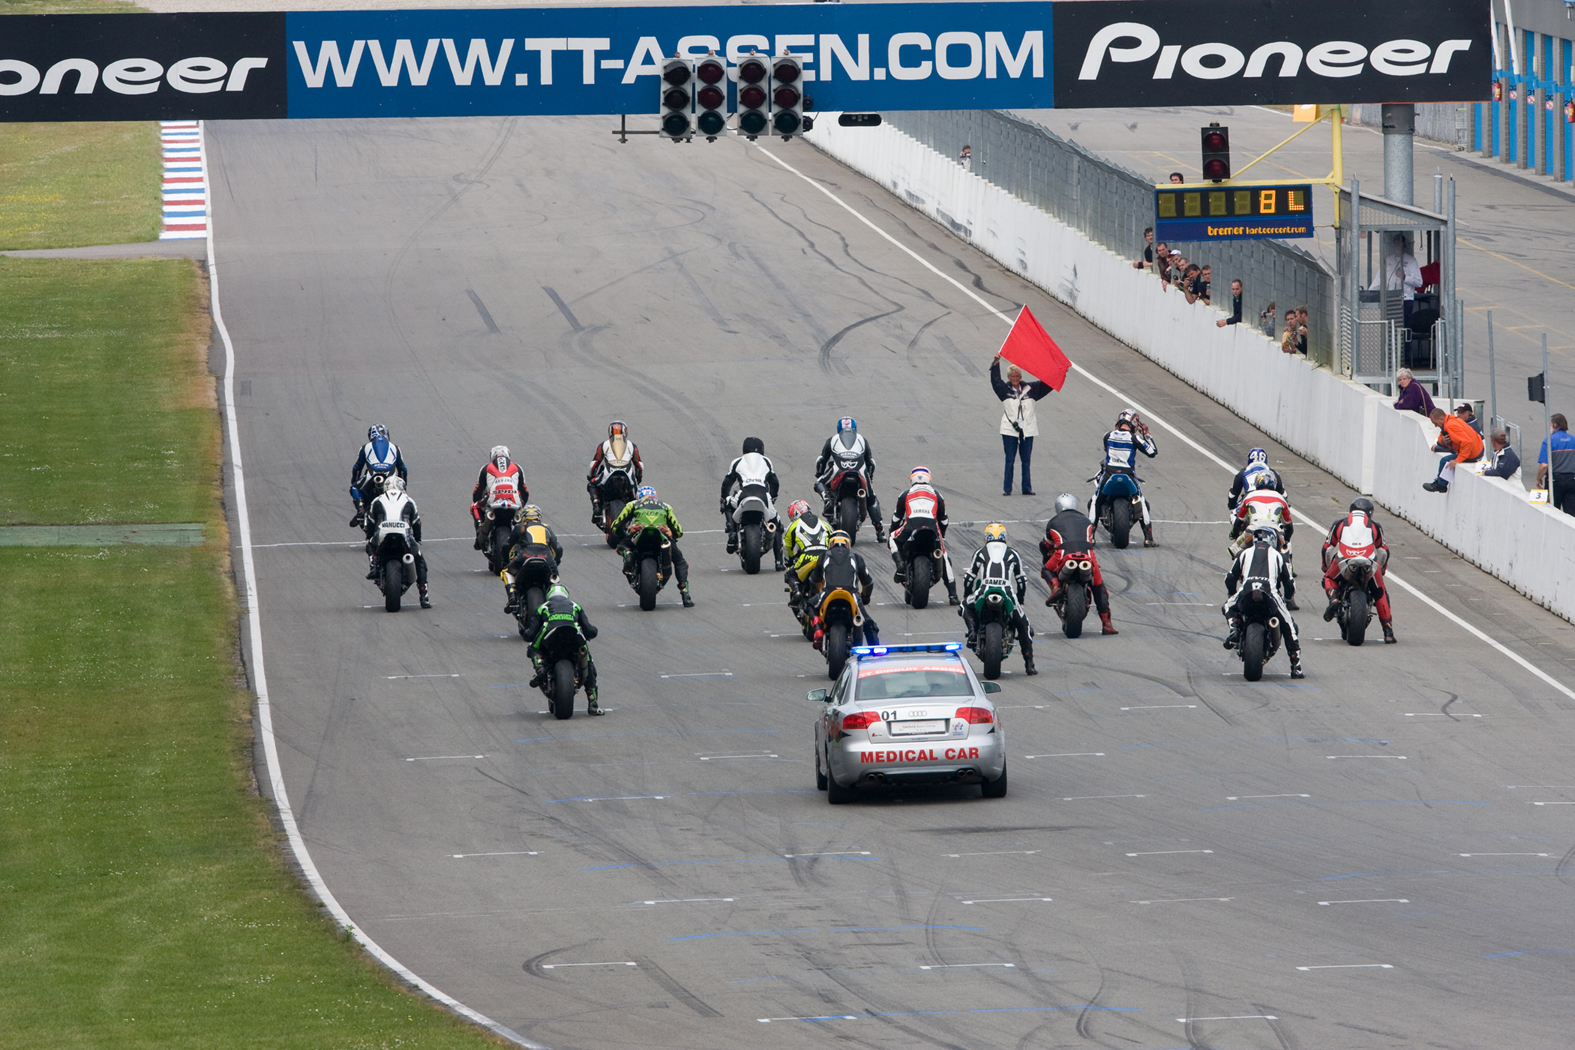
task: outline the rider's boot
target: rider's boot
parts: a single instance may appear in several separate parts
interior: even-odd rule
[[[694,607],[695,603],[692,597],[687,583],[679,584],[679,589],[683,606],[686,608]]]
[[[1329,622],[1333,620],[1338,613],[1340,606],[1339,600],[1331,596],[1329,603],[1323,614],[1323,618],[1325,622]]]
[[[518,598],[513,588],[506,588],[506,604],[504,610],[505,613],[515,613],[518,607]]]
[[[1286,602],[1287,609],[1290,611],[1299,611],[1299,606],[1293,597],[1287,597]]]
[[[1024,661],[1025,674],[1029,676],[1037,675],[1037,670],[1034,663],[1032,644],[1030,643],[1022,646],[1022,653]]]
[[[377,580],[379,573],[379,568],[375,555],[369,555],[369,569],[366,578],[368,580]]]
[[[738,534],[736,530],[728,528],[727,532],[726,549],[726,553],[731,554],[736,553],[738,549]]]
[[[877,541],[884,544],[886,540],[885,528],[879,518],[874,518],[873,524]]]
[[[785,570],[785,562],[782,554],[779,551],[775,556],[775,570],[781,572]]]
[[[484,549],[483,536],[483,531],[478,521],[475,528],[475,536],[473,545],[475,550],[480,551]]]
[[[1394,633],[1392,625],[1392,621],[1381,621],[1381,625],[1385,644],[1395,644],[1397,640]]]
[[[1291,655],[1291,666],[1290,677],[1294,679],[1301,679],[1306,678],[1299,652]]]
[[[1049,607],[1053,606],[1057,595],[1060,589],[1060,579],[1057,577],[1051,579],[1049,584],[1050,588],[1049,596],[1045,600],[1045,605]]]
[[[418,586],[420,607],[424,609],[428,609],[432,608],[428,590],[428,584],[419,582]]]
[[[536,673],[528,683],[529,688],[539,687],[546,679],[548,675],[548,669],[540,660],[539,656],[533,647],[528,652]]]
[[[588,701],[588,714],[594,716],[599,716],[605,713],[599,708],[599,694],[597,685],[588,686],[586,690]]]
[[[1102,626],[1101,634],[1106,636],[1119,634],[1118,630],[1113,626],[1110,612],[1103,612],[1099,614]]]
[[[1240,624],[1237,620],[1233,619],[1229,621],[1229,630],[1222,646],[1226,649],[1232,649],[1236,647],[1240,638]]]
[[[948,604],[952,606],[959,606],[959,598],[957,592],[955,583],[947,581],[948,597]]]
[[[1144,543],[1145,547],[1156,547],[1156,542],[1153,536],[1152,528],[1150,524],[1144,523],[1142,529],[1144,536]]]

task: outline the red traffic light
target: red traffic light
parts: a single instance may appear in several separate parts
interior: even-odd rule
[[[697,100],[700,106],[705,109],[720,109],[724,106],[726,99],[725,91],[715,84],[707,84],[700,88],[697,94]]]
[[[765,78],[767,73],[767,67],[764,61],[756,57],[750,56],[740,62],[738,68],[738,78],[740,82],[747,84],[757,84]]]
[[[1223,150],[1228,148],[1228,139],[1226,135],[1217,131],[1207,131],[1203,136],[1202,146],[1204,150],[1211,151]]]
[[[663,94],[663,105],[667,108],[673,110],[682,110],[687,109],[689,102],[689,93],[682,88],[671,88]]]
[[[801,97],[800,93],[796,88],[786,85],[782,85],[777,87],[773,95],[773,100],[777,108],[785,110],[792,109],[798,105]]]
[[[708,57],[699,62],[696,69],[696,74],[699,80],[706,84],[713,85],[722,81],[726,74],[725,65],[720,59]]]
[[[764,105],[766,100],[766,90],[756,83],[740,87],[738,94],[738,101],[741,108],[756,109]]]
[[[689,67],[685,64],[675,62],[669,65],[663,75],[664,80],[670,85],[679,86],[685,84],[690,80],[691,74]]]
[[[790,84],[795,82],[799,79],[801,71],[798,63],[790,61],[781,61],[774,67],[774,79],[780,84]]]
[[[1216,182],[1227,180],[1231,177],[1229,130],[1214,122],[1200,130],[1202,159],[1201,168],[1204,180]]]

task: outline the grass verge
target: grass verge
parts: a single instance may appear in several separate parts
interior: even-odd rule
[[[161,229],[161,192],[162,166],[157,124],[148,122],[0,123],[0,250],[70,247],[156,241]]]
[[[0,401],[0,421],[16,413],[53,422],[113,401],[129,374],[157,375],[162,398],[150,393],[96,436],[110,450],[116,442],[173,450],[183,467],[141,466],[148,521],[163,507],[181,519],[206,521],[213,540],[204,547],[0,548],[0,862],[0,1047],[206,1048],[232,1046],[323,1049],[356,1047],[479,1048],[493,1042],[439,1008],[403,991],[330,924],[285,868],[265,803],[250,790],[251,716],[235,659],[237,618],[218,492],[217,417],[211,407],[190,408],[193,391],[210,383],[187,335],[204,328],[196,267],[187,261],[95,262],[60,270],[52,260],[16,260],[34,272],[31,297],[14,306],[0,281],[6,318],[25,327],[36,319],[21,311],[42,304],[54,333],[34,361],[76,378],[30,387],[27,403]],[[135,285],[141,288],[141,309],[165,319],[168,333],[121,342],[118,355],[104,352],[109,315],[95,307]],[[19,472],[0,467],[14,504],[68,510],[48,472]],[[114,478],[83,470],[76,483],[90,490]],[[80,313],[47,311],[66,299],[87,305]]]

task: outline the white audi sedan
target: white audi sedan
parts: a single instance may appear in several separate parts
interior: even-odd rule
[[[916,783],[978,783],[985,798],[1004,798],[1008,787],[1004,730],[990,695],[1001,691],[997,682],[981,682],[961,654],[960,643],[853,647],[846,669],[832,688],[811,691],[807,698],[822,705],[815,731],[816,784],[834,805],[851,802],[862,787]]]

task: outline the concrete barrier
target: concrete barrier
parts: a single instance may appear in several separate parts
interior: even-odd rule
[[[1535,601],[1567,619],[1575,620],[1575,561],[1567,553],[1575,536],[1575,519],[1528,501],[1520,484],[1462,472],[1447,496],[1424,492],[1420,485],[1434,477],[1440,455],[1429,450],[1437,431],[1415,413],[1396,413],[1386,397],[1281,352],[1251,322],[1218,328],[1222,312],[1186,298],[1070,228],[890,126],[844,129],[830,113],[821,114],[807,141],[883,185],[941,225],[1047,291],[1086,318],[1284,444]],[[1216,301],[1229,302],[1229,274],[1216,274]],[[1076,360],[1075,342],[1063,346]]]

